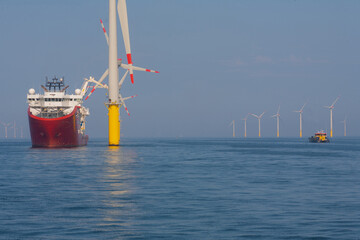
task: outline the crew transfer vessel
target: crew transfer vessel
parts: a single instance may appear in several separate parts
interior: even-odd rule
[[[328,138],[327,139],[327,134],[323,131],[320,131],[316,132],[314,136],[309,137],[309,142],[318,143],[326,143],[330,142]]]

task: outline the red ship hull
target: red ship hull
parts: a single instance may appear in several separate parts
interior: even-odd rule
[[[72,113],[62,117],[56,118],[42,118],[32,115],[29,107],[28,112],[30,130],[31,138],[33,147],[45,147],[49,148],[64,147],[76,147],[83,146],[87,145],[88,139],[88,135],[80,133],[81,126],[80,125],[80,107],[75,107]]]

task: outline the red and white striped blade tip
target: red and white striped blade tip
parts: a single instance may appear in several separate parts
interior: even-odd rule
[[[130,116],[130,112],[129,114],[128,110],[126,106],[125,109],[128,115]]]
[[[131,53],[129,53],[128,52],[127,57],[128,64],[133,64],[132,59]]]
[[[151,70],[152,69],[147,69],[144,71],[148,72],[159,73],[159,71]]]
[[[133,74],[130,74],[132,84],[134,84],[134,78]]]
[[[102,26],[102,28],[105,34],[106,32],[106,30],[101,19],[100,18],[100,22]]]

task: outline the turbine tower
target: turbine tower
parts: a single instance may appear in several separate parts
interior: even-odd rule
[[[230,122],[229,126],[231,126],[232,124],[233,128],[233,133],[232,137],[235,138],[235,120],[231,121],[233,122]]]
[[[109,66],[98,81],[91,77],[89,79],[85,79],[86,83],[81,91],[85,94],[89,83],[95,84],[90,92],[85,99],[86,101],[97,87],[108,89],[108,93],[109,98],[106,104],[108,111],[109,137],[109,146],[118,146],[120,139],[120,114],[119,110],[122,105],[128,114],[129,115],[127,108],[124,101],[135,96],[123,98],[119,92],[124,81],[128,73],[130,73],[131,82],[134,83],[133,70],[140,71],[153,72],[158,73],[158,71],[148,69],[135,66],[133,66],[132,57],[130,47],[130,43],[127,12],[126,0],[119,0],[116,6],[116,0],[109,0],[109,35],[106,31],[102,21],[100,21],[109,49]],[[123,64],[121,60],[117,58],[117,53],[118,49],[117,42],[117,24],[116,20],[117,12],[120,21],[127,60],[127,64]],[[119,73],[118,68],[121,67],[127,70],[126,71],[119,83]],[[108,85],[102,83],[106,77],[109,77],[108,81]]]
[[[276,114],[271,117],[275,118],[276,116],[277,122],[277,138],[279,138],[279,122],[280,114],[279,113],[280,109],[280,105],[279,104],[278,110]]]
[[[109,146],[118,146],[120,138],[120,129],[119,98],[118,76],[117,51],[117,32],[116,9],[116,0],[109,0],[109,72],[109,85],[108,83],[109,98],[107,108],[108,108],[109,140]],[[121,1],[117,2],[120,4]]]
[[[345,119],[342,121],[340,122],[344,124],[344,135],[346,138],[346,125],[347,121],[346,123],[347,118],[345,115]]]
[[[248,137],[247,136],[247,124],[246,124],[248,116],[250,115],[248,113],[244,119],[242,119],[244,122],[244,138]]]
[[[305,106],[307,103],[305,103],[300,110],[296,111],[293,112],[298,112],[299,114],[300,129],[300,138],[302,138],[302,116],[303,110]]]
[[[330,109],[330,137],[333,137],[333,111],[332,113],[335,103],[338,101],[339,97],[337,97],[334,102],[333,102],[331,106],[326,106],[324,107]]]
[[[263,113],[258,116],[259,115],[252,114],[250,114],[258,119],[258,124],[259,132],[258,137],[261,138],[261,119],[265,112],[263,112]]]
[[[13,135],[14,133],[14,138],[16,138],[16,130],[17,130],[16,126],[16,122],[14,120],[14,123],[12,127],[10,127],[14,129]]]

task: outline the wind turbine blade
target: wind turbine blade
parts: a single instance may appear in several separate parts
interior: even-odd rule
[[[103,23],[102,19],[100,19],[100,21],[102,28],[103,31],[107,42],[108,47],[109,45],[109,38]]]
[[[279,114],[280,108],[280,104],[278,108],[277,114]]]
[[[123,83],[129,71],[127,70],[123,76],[119,83],[119,90],[120,90]]]
[[[340,97],[337,97],[336,99],[331,106],[332,108],[334,106],[337,101],[338,101]]]
[[[259,118],[263,118],[261,117],[266,113],[264,112],[259,116]]]
[[[121,64],[121,67],[125,69],[129,69],[128,70],[131,68],[134,70],[140,71],[151,72],[155,73],[159,73],[159,71],[153,70],[148,69],[135,66],[130,67],[129,65],[125,64]]]
[[[307,101],[302,107],[300,110],[301,112],[307,104]]]
[[[129,116],[130,116],[130,114],[127,108],[123,98],[122,97],[120,93],[119,94],[119,98],[121,102],[124,107],[124,108]]]
[[[103,80],[108,76],[109,72],[109,71],[107,68],[106,70],[101,77],[98,82],[101,83],[102,83]]]
[[[102,81],[108,76],[109,70],[107,69],[103,74],[99,80],[100,81],[96,81],[101,84]],[[89,98],[98,86],[102,86],[98,84],[96,84],[92,89],[88,95],[85,99],[85,101]]]
[[[127,60],[130,67],[129,70],[132,84],[133,83],[134,84],[133,70],[132,67],[133,62],[132,61],[131,51],[130,44],[130,38],[129,33],[128,20],[126,2],[126,0],[119,0],[117,6],[118,14],[121,26],[123,38],[125,46],[126,56],[127,54]]]
[[[124,100],[124,101],[129,99],[137,97],[139,95],[135,95],[131,96],[128,97],[122,99]]]

